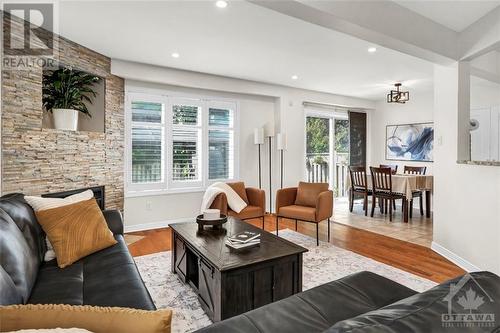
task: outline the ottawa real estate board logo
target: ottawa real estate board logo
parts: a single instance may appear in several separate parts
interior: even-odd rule
[[[482,328],[496,327],[495,313],[494,312],[495,306],[498,306],[490,296],[481,286],[472,275],[466,273],[458,283],[450,285],[450,291],[443,300],[448,303],[448,311],[441,316],[443,327],[452,328],[469,328],[473,327]]]
[[[7,3],[3,2],[2,8],[3,44],[2,64],[4,69],[27,69],[34,66],[43,67],[51,67],[55,62],[55,58],[56,42],[54,36],[54,4],[50,3],[21,3],[17,2]]]

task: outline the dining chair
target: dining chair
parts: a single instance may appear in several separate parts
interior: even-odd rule
[[[383,200],[387,202],[395,202],[395,200],[400,199],[405,200],[404,194],[397,193],[393,192],[392,187],[392,177],[393,173],[391,168],[382,168],[370,167],[371,174],[372,180],[372,194],[373,198],[372,203],[371,217],[373,217],[376,203],[375,204],[376,199]],[[389,218],[392,223],[392,218],[393,206],[389,204]],[[387,205],[386,207],[386,213],[387,211]]]
[[[372,195],[372,190],[368,188],[366,168],[363,166],[354,167],[356,166],[350,166],[349,169],[351,183],[350,196],[350,212],[353,212],[355,194],[362,194],[364,199],[363,204],[363,209],[365,212],[365,216],[367,216],[368,210],[368,196]]]
[[[420,206],[420,212],[422,217],[424,215],[423,202],[423,191],[419,190],[415,190],[417,191],[412,191],[412,197],[409,204],[409,215],[410,219],[412,217],[413,205],[413,199],[415,198],[419,198]],[[404,169],[404,174],[421,175],[425,175],[427,167],[423,166],[424,167],[416,166],[406,166],[405,164]]]
[[[424,167],[416,166],[406,166],[405,164],[404,169],[404,173],[407,174],[425,175],[427,167],[423,166]]]
[[[381,164],[380,163],[379,168],[390,168],[392,172],[393,176],[395,174],[397,174],[398,166],[399,165],[393,164]]]
[[[390,168],[392,172],[393,175],[397,174],[398,166],[399,165],[393,164],[380,164],[379,167],[382,168]],[[383,209],[384,205],[383,203],[387,204],[387,201],[383,202],[381,202],[381,209]],[[392,203],[394,209],[396,209],[396,205],[394,200]]]

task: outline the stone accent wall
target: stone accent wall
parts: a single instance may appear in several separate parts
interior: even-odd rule
[[[105,133],[59,130],[42,128],[42,68],[32,67],[28,70],[2,70],[2,122],[1,126],[2,144],[2,193],[20,192],[30,195],[35,195],[92,186],[105,185],[106,203],[107,208],[123,209],[124,177],[124,80],[110,74],[110,59],[89,49],[58,36],[58,52],[60,62],[105,78]],[[9,20],[4,20],[4,24],[10,24]]]

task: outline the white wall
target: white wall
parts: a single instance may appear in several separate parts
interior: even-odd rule
[[[276,132],[283,131],[288,134],[288,149],[285,153],[285,165],[284,186],[296,185],[298,181],[305,178],[305,115],[302,102],[314,102],[374,110],[375,105],[372,101],[345,96],[317,92],[263,83],[161,67],[116,60],[112,60],[112,73],[128,80],[140,81],[144,84],[167,88],[172,91],[186,91],[190,93],[200,92],[206,95],[234,98],[240,102],[240,178],[249,185],[257,186],[257,147],[253,145],[253,129],[269,122],[274,123]],[[125,225],[128,230],[166,225],[170,221],[191,219],[198,213],[203,193],[199,192],[142,197],[125,197]],[[267,141],[262,150],[263,180],[263,187],[266,191],[266,203],[269,204],[268,180],[268,146]],[[273,197],[279,182],[279,161],[274,139],[273,142],[273,188],[272,193]]]
[[[434,171],[435,175],[433,249],[451,259],[456,263],[470,270],[478,269],[487,270],[500,274],[500,168],[496,166],[485,166],[457,164],[458,126],[458,65],[447,67],[436,65],[434,77],[434,120],[435,124]]]
[[[476,161],[500,161],[500,83],[490,81],[473,76],[470,77],[470,118],[479,122],[479,128],[471,132],[470,143],[471,147],[470,152],[470,159]]]
[[[420,162],[400,161],[386,160],[385,156],[386,142],[386,126],[391,125],[429,122],[433,122],[434,102],[433,91],[421,93],[417,92],[412,92],[409,103],[404,104],[388,103],[384,100],[376,103],[376,109],[373,113],[371,119],[371,132],[369,149],[371,152],[371,159],[368,160],[370,166],[377,166],[380,164],[398,164],[398,172],[403,170],[405,165],[422,166],[426,166],[428,175],[433,173],[433,162]]]

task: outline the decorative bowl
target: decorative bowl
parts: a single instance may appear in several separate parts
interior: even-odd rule
[[[223,224],[227,222],[227,216],[222,214],[220,218],[218,219],[205,220],[203,217],[203,214],[197,216],[196,221],[199,230],[203,230],[204,226],[212,226],[213,229],[220,229],[220,228]]]

